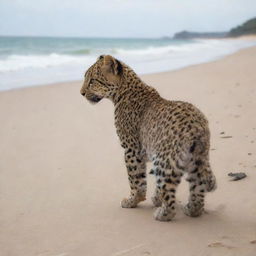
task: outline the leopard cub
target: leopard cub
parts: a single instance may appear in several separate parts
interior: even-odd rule
[[[84,82],[80,92],[87,99],[94,104],[104,98],[108,98],[113,102],[115,109],[115,125],[121,144],[124,149],[124,155],[130,188],[130,196],[122,200],[121,205],[124,209],[136,207],[138,203],[146,199],[146,161],[152,161],[153,167],[150,172],[156,176],[156,186],[154,195],[152,199],[153,203],[157,208],[154,214],[155,219],[162,221],[170,221],[175,215],[175,193],[182,176],[186,173],[190,189],[190,193],[188,202],[184,209],[185,214],[194,217],[200,216],[203,210],[205,193],[212,191],[216,188],[216,180],[209,163],[209,145],[210,135],[207,119],[196,107],[189,103],[180,101],[170,101],[162,98],[155,89],[145,84],[136,74],[133,70],[123,63],[109,55],[99,57],[97,61],[85,73]]]

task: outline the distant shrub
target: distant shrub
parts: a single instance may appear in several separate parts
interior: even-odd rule
[[[256,34],[256,18],[252,18],[241,25],[236,27],[236,28],[231,29],[228,35],[234,37],[243,35]]]

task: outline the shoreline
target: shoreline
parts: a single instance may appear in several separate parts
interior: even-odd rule
[[[200,63],[192,64],[191,65],[175,69],[164,71],[155,72],[143,74],[137,74],[141,77],[160,74],[176,72],[182,71],[182,70],[193,67],[210,63],[213,63],[217,61],[221,60],[225,58],[236,54],[242,51],[252,48],[256,48],[256,46],[252,46],[237,50],[236,52],[225,55],[224,56],[216,57],[216,59],[214,59]],[[16,88],[12,88],[7,90],[0,90],[0,93],[8,92],[12,91],[28,89],[40,87],[51,86],[57,86],[63,84],[68,84],[81,83],[84,81],[82,80],[69,80],[67,81],[61,82],[57,82],[42,84],[37,84],[29,86],[20,87]],[[254,36],[253,37],[256,41],[256,36]],[[244,37],[245,39],[248,37]]]
[[[135,53],[124,50],[123,55],[119,56],[117,51],[117,59],[123,60],[127,64],[131,66],[136,72],[138,74],[142,76],[146,75],[178,70],[188,67],[218,60],[247,48],[254,47],[256,44],[256,36],[246,37],[219,39],[198,39],[194,43],[167,45],[161,47],[155,46],[150,50],[149,48],[133,50],[142,58],[141,62],[132,55]],[[14,68],[12,72],[0,72],[1,88],[0,92],[33,87],[61,83],[71,82],[71,83],[79,81],[78,77],[82,79],[84,70],[88,68],[97,58],[94,59],[93,55],[64,55],[56,53],[51,53],[50,55],[40,56],[33,55],[29,56],[12,56],[16,58],[21,57],[23,58],[23,65],[30,65],[29,63],[33,60],[37,66],[40,61],[50,64],[51,60],[56,61],[64,61],[63,58],[70,58],[74,61],[85,61],[84,65],[72,63],[68,64],[63,64],[48,66],[47,65],[43,68],[30,67],[23,70],[15,70],[15,63],[10,60],[6,60],[7,68]],[[0,66],[5,69],[3,64],[6,62],[0,60]],[[167,59],[163,54],[163,50],[167,54],[169,54]],[[203,56],[200,57],[199,48],[202,50]],[[156,53],[157,51],[160,55],[156,59]],[[151,56],[152,60],[147,60],[148,56]],[[228,43],[228,39],[232,41],[232,43]],[[33,59],[39,56],[39,59]],[[22,60],[17,59],[18,62]]]
[[[183,214],[182,208],[188,197],[188,185],[184,178],[177,191],[177,215],[173,221],[166,223],[155,221],[153,217],[154,208],[150,199],[154,190],[155,178],[148,174],[148,185],[147,200],[134,209],[124,209],[120,207],[120,201],[129,194],[128,180],[123,158],[123,150],[119,144],[114,125],[113,105],[108,99],[91,106],[80,94],[81,82],[58,83],[51,86],[39,86],[0,92],[0,115],[1,119],[0,134],[1,173],[0,250],[3,255],[37,256],[85,256],[120,255],[124,253],[128,256],[143,255],[169,256],[171,251],[175,256],[191,255],[208,256],[254,256],[256,248],[256,203],[255,199],[256,161],[256,121],[255,117],[256,99],[256,47],[251,47],[215,61],[187,67],[179,70],[146,75],[142,76],[143,81],[157,89],[161,96],[167,99],[187,101],[195,105],[205,114],[209,121],[211,134],[210,162],[217,179],[218,188],[215,192],[206,194],[205,214],[198,218],[191,218]],[[229,181],[228,172],[245,172],[248,177],[239,181]]]

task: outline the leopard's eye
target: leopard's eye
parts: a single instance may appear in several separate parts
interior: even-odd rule
[[[93,84],[94,79],[90,79],[89,86],[90,88]]]

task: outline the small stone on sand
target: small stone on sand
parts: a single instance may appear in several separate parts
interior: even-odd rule
[[[248,176],[244,173],[243,172],[235,173],[231,173],[233,172],[230,173],[227,175],[234,178],[230,181],[235,181],[240,180]]]

